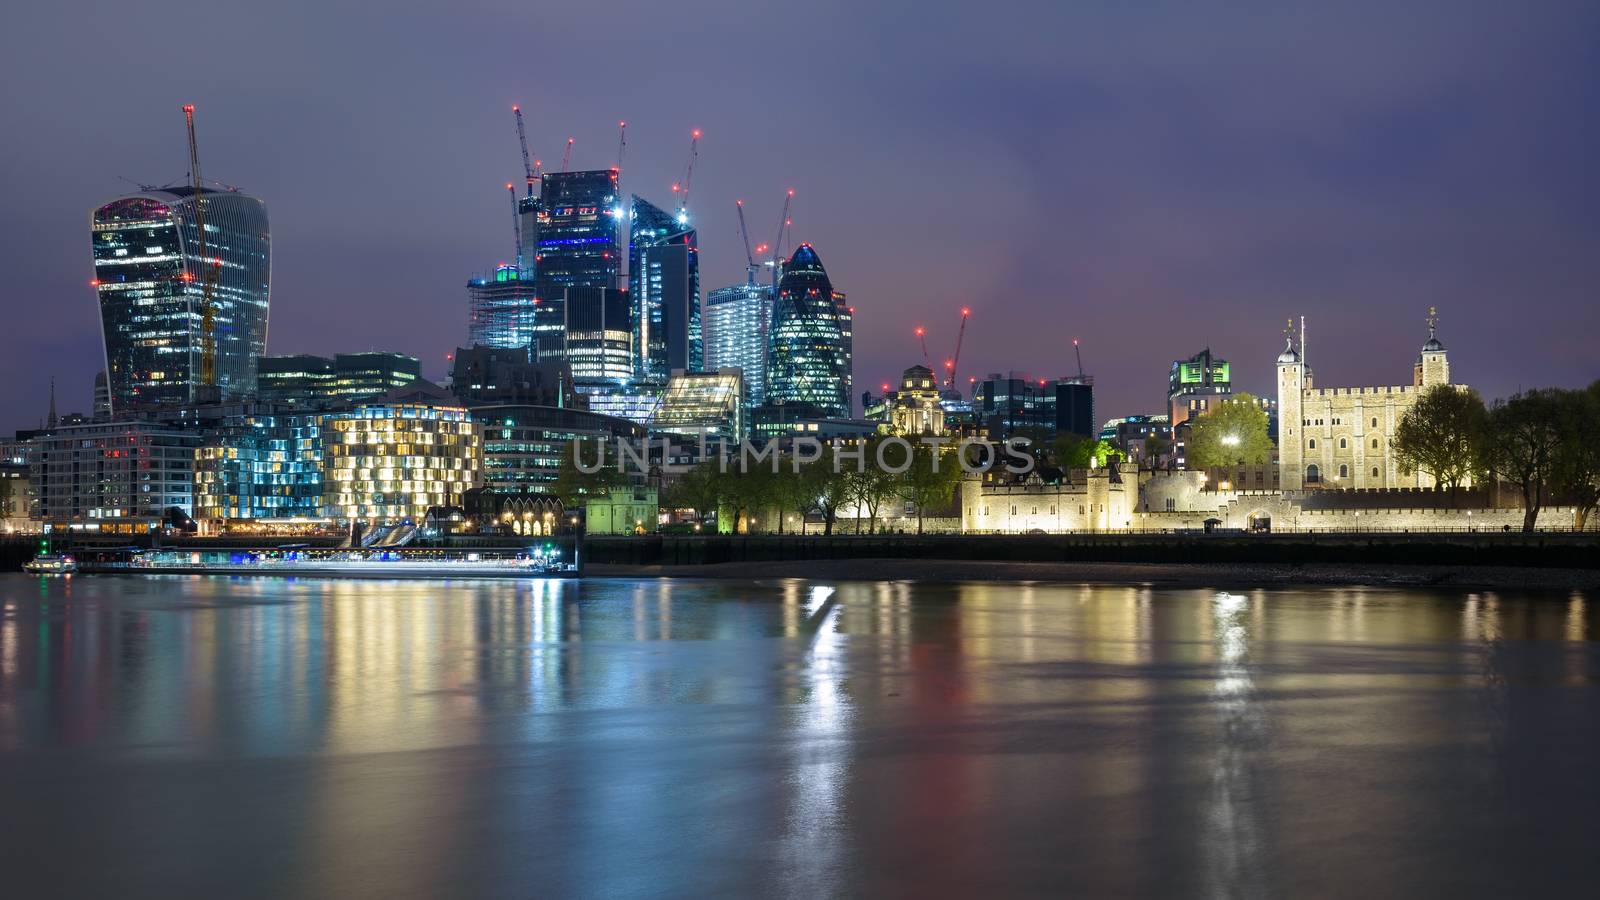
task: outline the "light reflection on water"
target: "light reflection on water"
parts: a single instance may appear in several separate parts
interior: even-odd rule
[[[1586,597],[1348,589],[1227,592],[1088,585],[613,581],[391,582],[200,578],[5,578],[0,583],[0,861],[65,895],[758,896],[1053,894],[1533,893],[1594,872],[1587,841],[1599,793],[1593,760],[1600,736],[1594,610]]]

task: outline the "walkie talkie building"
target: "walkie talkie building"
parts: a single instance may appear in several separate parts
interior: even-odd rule
[[[254,359],[265,351],[270,293],[270,240],[266,208],[260,200],[235,191],[203,189],[197,197],[192,187],[174,187],[131,194],[97,207],[90,214],[92,252],[105,350],[110,398],[113,412],[154,405],[192,402],[203,397],[204,301],[207,270],[216,270],[212,296],[216,393],[223,399],[241,398],[254,390]],[[204,260],[195,221],[196,201],[205,204]]]

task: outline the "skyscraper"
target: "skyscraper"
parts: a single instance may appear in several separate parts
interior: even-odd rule
[[[203,365],[206,275],[216,278],[212,295],[215,386],[221,398],[233,400],[254,390],[254,359],[265,351],[270,289],[270,241],[266,209],[262,201],[235,191],[202,189],[197,200],[205,206],[204,260],[195,225],[196,191],[188,186],[138,192],[99,206],[90,213],[92,249],[112,408],[118,415],[133,407],[204,400]]]
[[[1171,424],[1176,427],[1209,410],[1232,393],[1229,363],[1225,360],[1214,357],[1210,349],[1205,349],[1188,359],[1174,361],[1169,374],[1168,410]]]
[[[629,258],[629,286],[634,302],[635,379],[653,385],[664,385],[671,370],[699,371],[704,368],[697,234],[686,222],[635,195],[632,200]]]
[[[845,295],[835,291],[817,254],[809,244],[801,244],[784,268],[774,308],[767,399],[768,403],[803,403],[815,406],[827,417],[848,418],[852,408],[852,311],[846,304]]]
[[[771,339],[772,293],[771,286],[750,282],[716,290],[707,295],[704,313],[704,352],[706,369],[711,372],[734,366],[743,370],[748,405],[757,407],[766,401],[766,373]]]
[[[565,291],[570,288],[616,289],[623,251],[619,237],[620,215],[616,169],[592,171],[548,173],[542,177],[540,207],[537,213],[537,246],[533,259],[536,294],[535,331],[538,338],[559,337],[565,326]]]
[[[611,288],[566,288],[564,356],[572,374],[574,385],[580,390],[607,390],[625,385],[633,375],[633,361],[630,307],[628,293]]]
[[[535,304],[536,284],[531,269],[525,271],[514,265],[499,265],[490,278],[475,278],[468,282],[470,309],[467,345],[500,348],[528,347],[534,344],[537,308]]]

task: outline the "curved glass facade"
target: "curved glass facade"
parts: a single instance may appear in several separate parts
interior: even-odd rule
[[[100,206],[91,213],[92,250],[106,356],[110,398],[114,411],[158,404],[193,402],[202,383],[203,299],[208,260],[216,268],[217,282],[213,293],[216,385],[223,400],[242,397],[254,391],[254,359],[265,351],[270,289],[270,236],[265,205],[259,200],[237,192],[204,190],[199,199],[205,204],[206,236],[203,261],[196,227],[193,188],[172,188],[130,195]]]
[[[801,244],[786,265],[776,298],[772,328],[772,344],[766,400],[770,403],[808,403],[820,409],[825,417],[847,418],[851,413],[852,357],[852,314],[843,294],[835,291],[815,251],[807,244]]]

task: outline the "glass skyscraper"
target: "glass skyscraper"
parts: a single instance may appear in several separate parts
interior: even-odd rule
[[[199,194],[207,222],[203,261],[195,225],[195,190],[189,186],[139,192],[104,204],[91,211],[91,239],[112,409],[117,415],[136,407],[206,400],[202,374],[204,290],[207,272],[215,270],[213,333],[216,390],[222,399],[242,398],[254,389],[254,359],[265,351],[270,289],[270,240],[266,208],[261,201],[238,192],[204,189]]]
[[[630,304],[627,292],[609,288],[568,288],[566,292],[565,347],[564,356],[572,374],[574,385],[580,390],[603,390],[622,387],[632,378],[633,368]]]
[[[634,307],[635,380],[652,385],[664,385],[673,370],[696,372],[705,368],[701,324],[699,267],[697,233],[682,220],[635,195],[632,199],[629,257],[629,285]]]
[[[806,403],[820,410],[825,418],[849,418],[852,407],[853,346],[852,310],[846,305],[845,295],[835,291],[817,254],[809,244],[801,244],[784,268],[773,313],[772,342],[767,389],[767,403]]]
[[[770,285],[748,283],[718,289],[707,296],[704,310],[705,366],[710,372],[735,366],[743,371],[748,405],[757,407],[766,401],[766,373],[771,335],[772,293]]]
[[[525,272],[516,265],[499,265],[491,278],[473,278],[467,283],[470,309],[467,345],[511,349],[528,347],[534,344],[537,307],[535,303],[536,285],[531,268]]]
[[[537,243],[533,258],[537,310],[534,316],[537,346],[560,346],[544,339],[560,337],[564,330],[566,289],[573,288],[617,289],[623,250],[619,236],[621,211],[617,185],[618,171],[612,170],[548,173],[542,175],[540,203],[537,212]]]

